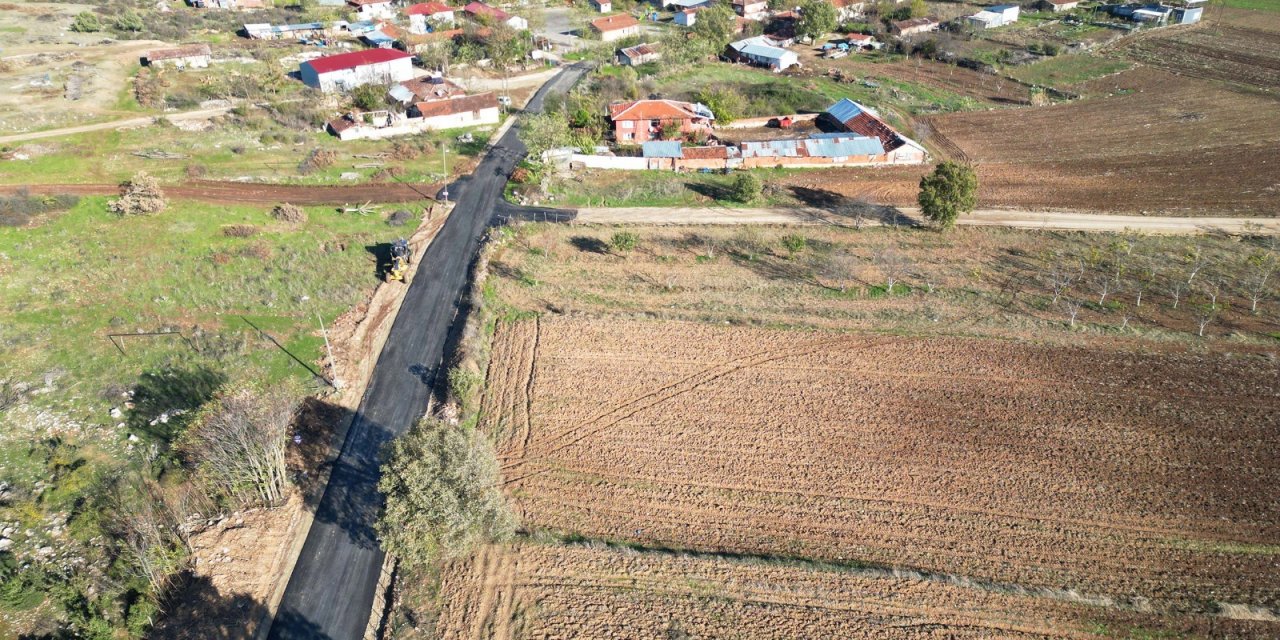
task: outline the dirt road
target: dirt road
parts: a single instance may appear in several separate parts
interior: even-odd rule
[[[1114,232],[1133,231],[1154,234],[1246,233],[1253,234],[1280,235],[1280,218],[1173,217],[1093,214],[1067,211],[1035,211],[992,209],[981,209],[961,217],[957,224],[968,226],[993,226],[1028,229],[1094,231]],[[768,224],[857,225],[857,220],[848,216],[837,216],[821,209],[756,208],[656,208],[584,208],[577,211],[575,222],[606,224]],[[892,224],[896,215],[898,223],[917,225],[924,223],[917,208],[880,207],[865,214],[861,222],[865,226]]]
[[[197,200],[221,203],[274,204],[285,202],[301,205],[413,202],[423,199],[433,199],[440,185],[392,182],[351,185],[285,185],[216,181],[189,181],[181,184],[164,186],[165,193],[171,198]],[[33,194],[68,194],[84,196],[97,195],[117,195],[120,189],[117,185],[103,184],[56,184],[52,185],[0,185],[0,194],[10,194],[24,189]]]
[[[85,125],[18,134],[0,136],[0,144],[6,144],[99,131],[142,127],[150,125],[158,118],[162,118],[175,122],[206,119],[226,114],[233,107],[226,106],[168,114],[136,117]]]

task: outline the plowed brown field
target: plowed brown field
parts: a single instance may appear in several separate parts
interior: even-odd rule
[[[639,553],[603,546],[525,544],[508,549],[492,547],[445,573],[441,596],[448,605],[437,625],[438,638],[478,640],[589,638],[668,639],[675,638],[811,639],[946,638],[1072,638],[1218,636],[1263,638],[1280,631],[1280,626],[1186,616],[1157,616],[1097,603],[999,591],[947,581],[876,570],[664,553]]]
[[[1280,91],[1280,32],[1255,28],[1218,25],[1203,25],[1196,28],[1156,30],[1132,41],[1125,49],[1126,53],[1136,59],[1180,74],[1235,83],[1247,88],[1271,92]]]
[[[1089,91],[1107,90],[1114,94],[1049,107],[952,114],[932,119],[935,146],[958,149],[979,165],[980,201],[987,206],[1055,207],[1080,210],[1246,213],[1273,215],[1280,207],[1280,177],[1266,167],[1280,166],[1280,129],[1274,116],[1280,105],[1274,98],[1235,92],[1215,82],[1176,75],[1144,67],[1094,82]]]
[[[498,435],[505,487],[526,527],[659,546],[907,567],[1035,588],[1077,590],[1170,611],[1213,612],[1226,603],[1280,609],[1280,363],[1263,358],[1165,351],[1146,354],[1112,347],[1069,348],[977,339],[904,337],[737,328],[670,322],[554,319],[505,324],[496,336],[482,420],[484,428]]]

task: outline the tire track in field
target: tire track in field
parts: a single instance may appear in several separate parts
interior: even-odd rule
[[[591,437],[636,414],[696,389],[704,385],[741,370],[780,360],[812,353],[835,345],[859,342],[866,342],[868,347],[885,340],[875,341],[860,336],[826,340],[817,340],[801,347],[783,351],[763,351],[713,366],[686,377],[675,383],[658,389],[615,407],[607,412],[551,436],[547,441],[541,442],[534,452],[543,457],[551,455]],[[502,464],[500,471],[505,475],[511,470],[534,462],[527,457],[527,446],[523,458]],[[542,469],[502,481],[504,486],[546,471]]]

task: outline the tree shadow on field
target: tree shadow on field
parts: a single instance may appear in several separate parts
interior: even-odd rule
[[[685,187],[689,190],[709,198],[718,202],[730,200],[730,191],[727,187],[715,184],[700,182],[686,182]]]
[[[171,364],[145,371],[140,376],[132,391],[133,406],[129,409],[126,419],[129,429],[166,449],[182,434],[198,408],[210,400],[228,379],[225,374],[202,364]]]
[[[229,640],[250,637],[262,622],[268,608],[247,593],[222,593],[208,577],[194,575],[188,572],[179,577],[170,595],[163,604],[164,612],[148,636],[154,640]]]
[[[917,222],[905,216],[895,207],[877,204],[861,198],[851,198],[830,190],[798,186],[791,186],[790,190],[793,197],[802,205],[827,212],[838,219],[839,224],[851,225],[856,228],[868,222],[888,226],[897,226],[918,227]]]
[[[582,252],[606,255],[610,253],[608,245],[601,239],[585,236],[575,236],[569,239],[569,243],[575,248]]]

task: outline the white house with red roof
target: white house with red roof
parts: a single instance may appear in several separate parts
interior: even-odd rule
[[[404,10],[405,15],[409,18],[409,32],[418,35],[443,28],[450,28],[455,22],[454,9],[440,2],[433,1],[411,5]]]
[[[700,131],[710,134],[715,114],[704,104],[661,99],[650,99],[611,104],[609,108],[609,116],[613,124],[615,141],[624,144],[636,144],[660,138],[664,129],[676,125],[681,134],[690,134]]]
[[[486,19],[496,23],[501,23],[518,30],[528,29],[528,21],[518,16],[514,16],[500,9],[478,1],[473,1],[463,7],[463,11],[474,20]]]
[[[371,83],[388,84],[409,80],[414,74],[411,54],[392,49],[368,49],[317,58],[300,63],[299,74],[304,83],[325,92],[348,91],[358,86]]]
[[[370,20],[384,18],[394,18],[396,12],[391,0],[347,0],[347,5],[358,15],[361,20]]]

